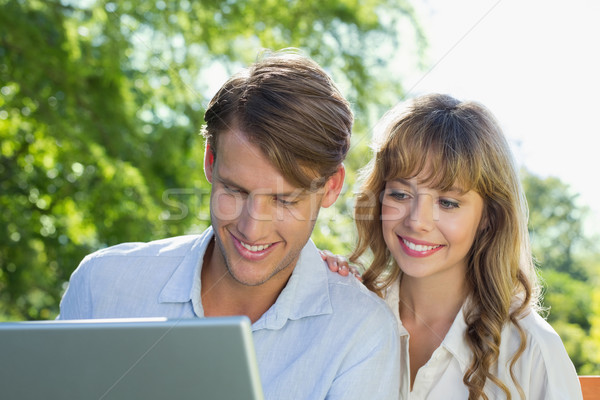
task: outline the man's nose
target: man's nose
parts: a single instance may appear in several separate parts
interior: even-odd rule
[[[249,195],[242,211],[241,211],[237,226],[237,230],[251,243],[258,243],[263,239],[267,237],[273,224],[272,206],[270,196],[262,195]]]

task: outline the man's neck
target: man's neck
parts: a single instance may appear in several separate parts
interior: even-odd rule
[[[288,280],[272,279],[260,285],[254,286],[245,285],[233,279],[225,265],[225,261],[213,239],[205,252],[201,276],[201,300],[205,316],[217,316],[246,315],[254,323],[274,304]]]

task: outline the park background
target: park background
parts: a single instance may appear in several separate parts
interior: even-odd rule
[[[208,224],[208,186],[202,170],[204,142],[199,135],[205,106],[226,77],[255,60],[261,48],[297,47],[325,67],[352,103],[356,116],[352,148],[346,163],[348,175],[343,194],[334,207],[323,211],[313,236],[318,246],[346,255],[356,239],[352,211],[357,172],[370,157],[371,128],[386,109],[403,99],[434,90],[485,103],[500,118],[522,169],[522,179],[530,205],[530,230],[533,248],[545,290],[546,317],[561,336],[579,374],[600,374],[600,249],[594,221],[598,221],[597,149],[598,61],[590,57],[599,32],[590,28],[599,15],[597,3],[581,0],[568,3],[532,1],[525,6],[516,1],[295,0],[157,1],[131,0],[0,0],[0,320],[50,320],[58,314],[58,303],[72,271],[88,252],[124,241],[146,241],[169,236],[201,232]]]

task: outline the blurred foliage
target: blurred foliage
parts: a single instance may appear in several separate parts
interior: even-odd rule
[[[355,241],[352,211],[356,172],[370,157],[368,132],[378,116],[403,97],[399,62],[419,65],[426,40],[408,0],[289,0],[284,2],[257,0],[196,1],[8,0],[0,0],[0,320],[43,319],[54,318],[58,312],[58,303],[71,272],[86,254],[103,247],[125,241],[141,241],[201,231],[208,225],[208,185],[202,172],[204,143],[199,134],[205,106],[227,76],[253,61],[263,48],[297,47],[325,67],[352,103],[356,116],[352,151],[346,162],[347,178],[343,194],[334,207],[323,210],[313,236],[318,246],[346,255]],[[600,302],[598,253],[582,233],[581,223],[585,215],[564,183],[552,178],[543,179],[525,172],[523,179],[530,203],[533,246],[546,286],[545,305],[549,310],[548,319],[562,336],[579,373],[600,373]],[[418,54],[398,57],[407,47]]]
[[[371,123],[368,115],[378,115],[402,94],[399,75],[383,72],[393,70],[387,51],[400,49],[400,27],[412,28],[412,41],[425,42],[410,5],[406,1],[292,0],[284,2],[257,0],[221,1],[188,1],[0,0],[0,224],[0,319],[43,319],[55,317],[65,282],[84,255],[99,248],[125,241],[143,241],[204,230],[208,223],[208,185],[202,172],[204,143],[198,134],[203,122],[204,107],[221,84],[232,73],[253,61],[263,48],[298,47],[326,68],[352,103],[357,117],[356,131],[364,134]],[[327,222],[314,232],[319,245],[346,253],[353,226],[347,212],[343,221]],[[358,154],[370,140],[354,140]]]
[[[572,193],[568,186],[555,177],[541,178],[531,174],[525,173],[522,179],[525,190],[527,194],[530,211],[530,230],[531,240],[539,251],[535,252],[538,261],[544,268],[566,273],[575,278],[582,280],[587,278],[588,272],[580,260],[576,260],[576,252],[591,245],[583,234],[583,225],[586,209],[581,207],[577,206],[577,195]]]
[[[577,195],[572,193],[568,185],[554,177],[541,178],[525,170],[522,173],[522,181],[527,196],[530,212],[530,231],[532,251],[536,260],[544,289],[543,306],[547,311],[547,320],[560,335],[575,366],[580,374],[600,374],[600,251],[593,240],[584,235],[583,224],[587,212],[586,208],[577,205]]]

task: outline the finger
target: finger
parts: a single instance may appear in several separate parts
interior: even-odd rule
[[[339,265],[336,260],[335,257],[327,257],[323,259],[327,264],[328,268],[333,272],[338,272],[339,270]]]
[[[362,282],[363,280],[361,274],[357,268],[353,266],[350,266],[349,268],[349,272],[353,274],[358,280]]]
[[[338,255],[336,256],[335,256],[339,264],[344,266],[348,268],[352,268],[351,267],[348,261],[345,257]]]
[[[339,265],[335,259],[328,259],[327,262],[330,270],[334,272],[337,272],[341,270],[339,266]]]
[[[319,250],[320,255],[323,260],[327,261],[328,258],[334,256],[332,255],[334,254],[327,250]]]

